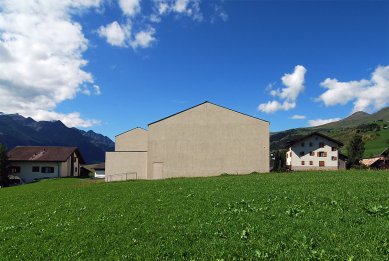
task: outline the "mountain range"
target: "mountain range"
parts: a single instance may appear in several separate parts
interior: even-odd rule
[[[320,132],[328,136],[338,140],[347,145],[347,144],[356,132],[362,135],[365,143],[365,156],[368,157],[378,154],[389,146],[389,107],[386,107],[375,113],[371,114],[360,111],[356,112],[349,116],[338,121],[329,123],[319,126],[312,127],[291,129],[283,131],[271,133],[270,137],[271,151],[275,150],[284,149],[289,141],[297,139],[312,132]],[[344,145],[342,152],[346,153]]]
[[[69,128],[60,121],[36,121],[29,117],[26,118],[18,114],[6,114],[0,113],[0,142],[10,149],[16,146],[74,146],[79,148],[85,160],[88,164],[103,162],[105,161],[105,151],[114,151],[114,142],[109,138],[103,135],[94,132],[90,130],[86,131],[80,130],[76,128]]]

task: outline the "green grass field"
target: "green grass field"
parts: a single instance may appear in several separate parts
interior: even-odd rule
[[[389,147],[389,129],[381,129],[376,135],[375,139],[366,142],[364,156],[367,157],[378,155],[384,150],[384,149]]]
[[[23,186],[0,189],[0,260],[37,260],[112,259],[116,260],[131,259],[147,260],[166,259],[236,260],[247,259],[305,260],[309,259],[338,260],[389,260],[389,171],[349,171],[344,172],[317,172],[274,174],[253,174],[245,176],[224,176],[208,178],[176,179],[153,181],[132,181],[107,184],[86,179],[67,179],[47,180]]]

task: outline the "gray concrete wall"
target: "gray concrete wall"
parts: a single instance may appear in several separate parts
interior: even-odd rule
[[[149,125],[148,150],[148,172],[147,177],[151,179],[158,178],[183,177],[209,176],[218,175],[222,173],[247,174],[255,171],[260,172],[269,172],[269,123],[261,120],[208,103],[201,105],[156,123]]]
[[[105,177],[106,182],[117,181],[131,179],[147,179],[147,152],[107,152],[106,154]],[[135,176],[134,171],[136,174]]]
[[[134,129],[119,135],[115,137],[115,151],[147,151],[148,141],[148,131],[141,128],[136,128]]]

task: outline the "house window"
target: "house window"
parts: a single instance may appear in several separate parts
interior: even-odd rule
[[[40,168],[37,166],[33,166],[32,168],[32,172],[39,172]]]
[[[332,157],[332,161],[336,161],[337,159],[337,157],[333,156]]]
[[[41,173],[54,173],[54,167],[42,167],[41,169]]]
[[[318,157],[327,157],[327,152],[318,152]]]
[[[304,156],[305,152],[304,154],[304,151],[301,151],[300,154],[300,156]]]
[[[305,145],[305,143],[303,141],[301,144],[301,147],[304,147]]]
[[[75,168],[75,172],[77,172],[78,168],[76,166]]]
[[[13,173],[20,173],[20,167],[18,166],[13,166],[10,168],[10,172]]]
[[[310,154],[310,156],[315,156],[315,152],[311,151]]]
[[[336,151],[338,149],[336,147],[332,147],[332,151]]]
[[[301,161],[301,165],[305,165],[305,161]]]
[[[312,141],[311,143],[310,141],[309,146],[312,147],[313,145]]]
[[[312,165],[313,165],[313,161],[310,161],[309,164]]]
[[[320,148],[324,148],[324,142],[320,142],[319,145]]]
[[[319,167],[324,167],[325,165],[325,161],[319,161]]]

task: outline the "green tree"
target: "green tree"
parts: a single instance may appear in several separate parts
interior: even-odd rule
[[[9,185],[8,178],[8,167],[9,163],[8,161],[7,150],[5,146],[1,144],[0,145],[0,186],[7,186]]]
[[[353,166],[359,166],[359,162],[363,157],[363,156],[365,149],[364,143],[361,135],[357,134],[356,133],[350,141],[347,147],[348,153],[348,160],[350,165]]]
[[[273,167],[272,170],[275,171],[284,171],[286,168],[286,150],[277,150],[272,153],[272,163]]]

